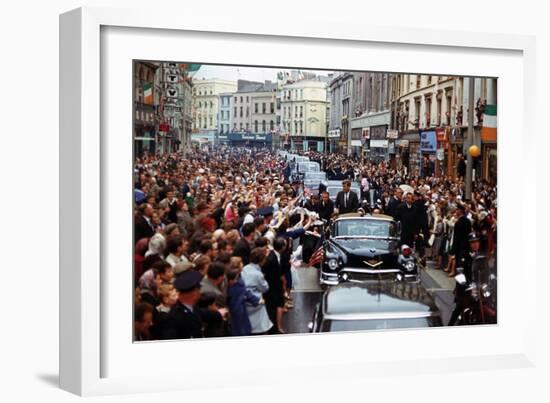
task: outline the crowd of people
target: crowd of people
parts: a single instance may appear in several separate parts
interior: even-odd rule
[[[454,275],[467,251],[468,238],[474,231],[480,238],[484,254],[494,255],[496,247],[496,186],[485,181],[475,181],[471,201],[464,201],[464,179],[432,176],[423,177],[409,176],[402,170],[391,169],[385,162],[376,164],[368,160],[337,154],[308,153],[310,160],[319,162],[329,178],[343,180],[342,191],[333,203],[326,191],[312,192],[299,181],[291,179],[292,162],[266,149],[222,148],[204,151],[193,150],[183,153],[145,155],[135,159],[134,281],[135,285],[134,340],[158,340],[205,337],[237,336],[285,333],[284,316],[292,307],[292,262],[312,263],[311,240],[321,240],[321,225],[336,214],[356,211],[364,206],[372,212],[391,215],[401,223],[401,241],[415,247],[421,259],[434,259],[436,267]],[[361,186],[357,200],[350,194],[350,184],[355,181]]]

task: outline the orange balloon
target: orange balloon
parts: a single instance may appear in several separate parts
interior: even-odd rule
[[[480,154],[480,150],[478,146],[474,145],[471,145],[468,150],[471,156],[475,158],[479,156]]]

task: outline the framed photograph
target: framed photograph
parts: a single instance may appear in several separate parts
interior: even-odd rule
[[[61,15],[60,20],[60,246],[60,387],[80,395],[149,392],[271,384],[283,371],[291,383],[306,380],[338,384],[352,377],[389,376],[414,372],[433,373],[531,367],[534,362],[535,289],[513,287],[536,274],[533,254],[523,253],[521,266],[514,265],[518,250],[527,251],[536,224],[525,209],[516,209],[517,182],[537,186],[516,167],[528,153],[533,134],[533,110],[525,106],[535,89],[534,39],[526,36],[372,27],[355,24],[330,26],[307,18],[300,26],[251,21],[246,27],[220,18],[181,23],[173,12],[84,8]],[[230,371],[218,363],[232,363]]]

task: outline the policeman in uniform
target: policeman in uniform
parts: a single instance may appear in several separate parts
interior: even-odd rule
[[[174,286],[179,293],[177,302],[171,309],[168,315],[166,327],[162,336],[163,339],[178,339],[199,338],[203,338],[203,324],[201,315],[196,305],[200,297],[200,287],[202,276],[198,271],[193,270],[189,270],[184,272],[175,279]]]

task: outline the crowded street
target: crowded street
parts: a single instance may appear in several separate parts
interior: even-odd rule
[[[474,281],[473,262],[483,252],[485,264],[495,270],[496,236],[496,188],[486,181],[474,182],[473,200],[463,201],[464,183],[462,178],[410,176],[381,162],[376,164],[366,158],[354,158],[339,154],[302,153],[299,157],[320,165],[328,176],[336,177],[341,190],[333,203],[322,181],[314,188],[305,186],[296,169],[298,155],[261,148],[211,147],[191,151],[142,156],[135,161],[135,251],[134,272],[136,288],[135,328],[136,340],[148,340],[295,333],[305,333],[312,330],[312,321],[325,294],[349,283],[359,287],[374,282],[380,290],[390,287],[392,298],[426,302],[428,297],[437,312],[439,325],[456,324],[449,322],[453,311],[458,305],[455,279],[465,275],[468,281]],[[331,234],[327,230],[342,221],[369,219],[368,217],[399,225],[400,229],[395,238],[402,251],[410,249],[418,266],[418,275],[410,280],[391,270],[370,276],[348,278],[345,266],[336,283],[322,280],[321,272],[328,270],[327,257]],[[358,203],[345,212],[347,198],[350,182],[359,187]],[[358,221],[362,227],[373,221]],[[363,239],[350,235],[355,243]],[[463,222],[467,230],[458,229]]]
[[[439,327],[497,323],[497,131],[496,78],[357,71],[304,70],[164,62],[134,61],[134,286],[134,341]]]

